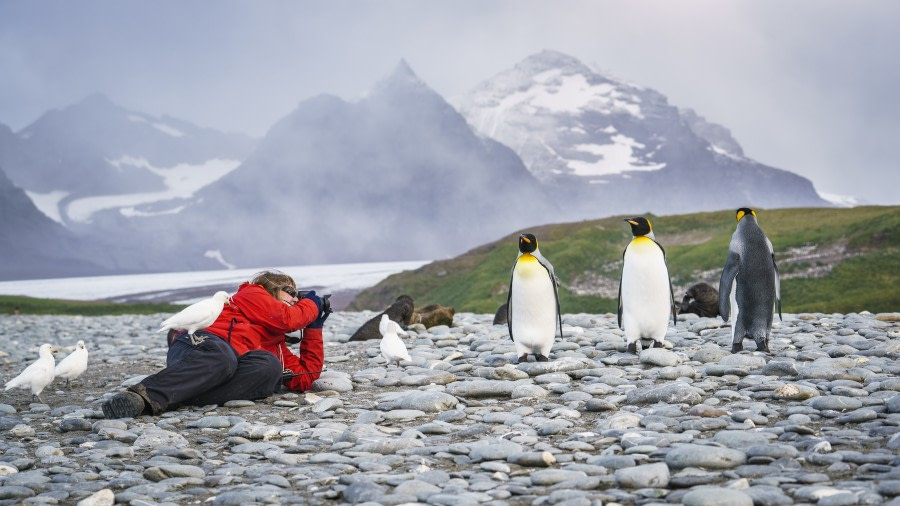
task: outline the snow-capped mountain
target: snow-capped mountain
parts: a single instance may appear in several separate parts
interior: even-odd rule
[[[45,215],[71,228],[87,226],[99,210],[114,210],[125,215],[146,212],[170,212],[182,205],[181,200],[191,198],[195,192],[237,167],[253,148],[255,140],[241,134],[225,134],[169,117],[159,118],[121,108],[102,95],[95,94],[72,106],[49,112],[18,133],[3,135],[0,163],[14,183],[25,190],[35,204]]]
[[[692,111],[674,108],[661,93],[604,75],[572,57],[553,51],[543,51],[486,81],[453,102],[476,130],[511,147],[534,175],[546,185],[556,188],[570,205],[571,218],[586,218],[633,211],[667,213],[746,206],[779,207],[806,205],[826,205],[808,180],[788,172],[768,167],[747,158],[726,128],[708,122]]]
[[[225,260],[240,265],[283,264],[437,258],[458,254],[512,228],[543,222],[554,215],[540,198],[540,187],[513,151],[495,141],[476,135],[454,108],[418,78],[405,62],[401,62],[390,76],[375,85],[366,97],[353,104],[326,94],[303,101],[295,110],[275,124],[261,141],[257,150],[237,169],[198,193],[198,202],[184,213],[183,219],[199,224],[216,219],[225,224],[213,241]]]

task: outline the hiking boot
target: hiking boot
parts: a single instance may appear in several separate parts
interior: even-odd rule
[[[105,417],[109,419],[126,418],[133,418],[138,416],[145,410],[145,402],[143,398],[135,392],[130,391],[126,391],[115,395],[108,401],[102,404],[102,410]]]

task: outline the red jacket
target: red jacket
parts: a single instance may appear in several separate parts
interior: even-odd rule
[[[319,377],[324,361],[322,329],[305,329],[297,355],[291,352],[285,342],[285,334],[302,329],[317,319],[319,311],[314,302],[304,298],[292,307],[271,296],[262,286],[248,283],[243,283],[225,306],[216,321],[205,330],[226,339],[239,356],[251,350],[265,350],[279,358],[285,368],[297,373],[312,372],[294,377],[285,383],[286,388],[299,391],[308,390],[313,382]]]

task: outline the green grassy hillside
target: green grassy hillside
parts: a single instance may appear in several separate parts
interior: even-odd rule
[[[631,237],[630,226],[622,220],[630,215],[581,222],[541,226],[520,231],[451,259],[433,262],[418,269],[392,275],[377,285],[360,293],[348,309],[382,310],[401,294],[411,295],[419,306],[434,303],[452,306],[458,311],[493,313],[506,299],[511,268],[517,254],[517,237],[527,230],[538,238],[541,252],[553,264],[561,285],[560,292],[563,313],[602,313],[615,311],[622,254]],[[855,312],[864,310],[879,312],[900,310],[900,206],[870,206],[847,209],[817,208],[757,210],[759,223],[774,245],[781,276],[783,311],[788,312]],[[677,302],[688,286],[703,280],[716,287],[736,223],[734,210],[657,217],[649,214],[657,240],[665,247]]]

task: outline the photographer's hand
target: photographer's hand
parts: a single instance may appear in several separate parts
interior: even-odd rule
[[[309,290],[311,291],[304,292],[300,299],[301,300],[308,299],[315,303],[318,313],[321,315],[323,307],[322,297],[321,299],[316,293],[315,290]]]

